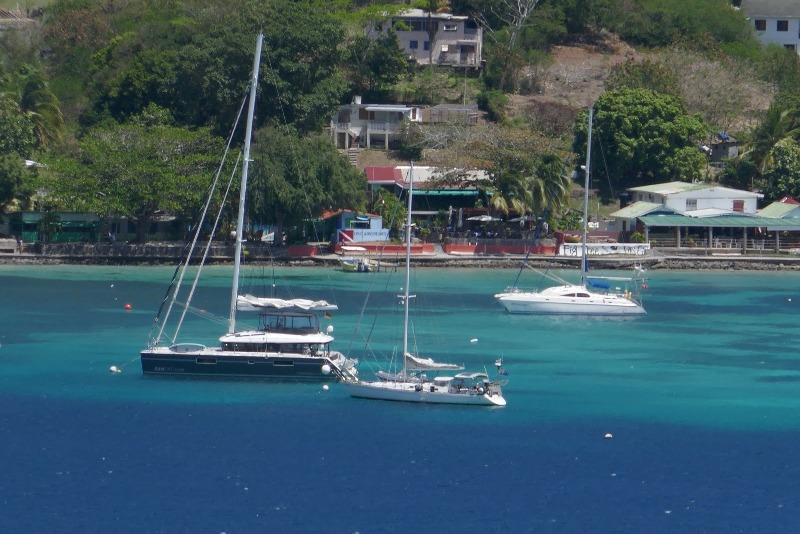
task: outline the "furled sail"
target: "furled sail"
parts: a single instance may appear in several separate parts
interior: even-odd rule
[[[239,295],[237,299],[237,309],[240,311],[256,311],[264,309],[286,310],[293,309],[298,309],[306,311],[333,311],[338,310],[338,306],[323,300],[315,301],[304,299],[286,299],[257,297],[252,295]]]
[[[442,370],[440,371],[449,370],[461,370],[465,367],[455,364],[435,362],[432,358],[422,358],[418,356],[414,356],[407,352],[405,356],[406,360],[406,367],[410,370]]]

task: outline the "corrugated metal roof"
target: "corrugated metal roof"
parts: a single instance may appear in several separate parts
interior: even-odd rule
[[[778,202],[774,202],[758,211],[758,215],[762,217],[777,218],[783,218],[792,212],[797,210],[800,215],[800,205]]]
[[[631,219],[643,216],[656,210],[657,209],[662,208],[667,211],[673,211],[660,204],[642,201],[637,201],[625,207],[610,214],[611,217],[625,219]]]
[[[643,192],[661,194],[672,194],[687,191],[710,188],[709,184],[699,183],[690,183],[678,181],[628,188],[629,191]]]
[[[411,110],[413,108],[409,107],[400,105],[385,105],[375,104],[365,106],[365,109],[369,111],[377,111],[400,112],[406,112]]]
[[[674,214],[672,215],[647,215],[639,218],[642,223],[649,227],[689,227],[742,228],[754,228],[763,227],[779,229],[795,229],[800,228],[800,221],[789,219],[778,219],[765,217],[737,215],[697,218]]]

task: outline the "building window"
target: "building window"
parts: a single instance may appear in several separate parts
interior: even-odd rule
[[[796,50],[796,46],[793,44],[785,44],[784,47],[789,50],[795,51]]]
[[[778,20],[777,23],[777,31],[782,32],[787,32],[788,30],[788,20]]]
[[[430,49],[430,42],[428,41],[424,41],[423,44],[423,48],[425,51],[429,51]]]
[[[686,202],[686,211],[690,211],[697,210],[697,199],[687,199]]]
[[[456,23],[443,23],[443,30],[453,32],[458,31],[458,24]]]
[[[758,31],[766,31],[766,20],[764,19],[757,19],[754,21],[755,25],[755,30]]]
[[[418,49],[418,41],[416,40],[411,40],[409,43],[409,48],[414,50]]]
[[[738,212],[743,212],[744,210],[744,200],[733,200],[733,211]]]

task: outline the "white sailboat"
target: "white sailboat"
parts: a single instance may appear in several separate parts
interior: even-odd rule
[[[234,265],[227,333],[219,338],[219,347],[209,347],[196,343],[176,343],[186,313],[191,307],[191,301],[222,212],[220,208],[192,285],[185,303],[177,303],[177,297],[196,244],[216,185],[216,179],[208,198],[185,261],[182,265],[176,282],[171,288],[171,297],[164,316],[156,319],[157,333],[140,355],[142,369],[144,374],[244,377],[312,380],[355,379],[357,362],[330,348],[333,341],[331,325],[324,332],[320,331],[318,314],[336,310],[336,306],[322,300],[265,298],[239,294],[239,282],[242,252],[245,207],[254,109],[263,35],[258,34],[249,97],[237,222]],[[251,311],[259,313],[260,323],[258,329],[237,330],[237,311]],[[175,332],[169,343],[163,343],[167,321],[175,304],[182,305],[183,309]]]
[[[559,284],[539,291],[525,290],[517,288],[518,274],[514,286],[493,296],[509,313],[530,314],[559,314],[621,316],[634,316],[647,314],[644,307],[634,294],[640,282],[635,279],[619,277],[588,277],[588,249],[587,245],[588,223],[588,198],[590,169],[593,108],[589,107],[589,116],[584,192],[581,274],[580,284],[571,284],[552,274],[545,275]],[[624,285],[630,284],[632,289],[613,288],[611,283]],[[527,265],[524,261],[519,272]]]
[[[435,372],[464,370],[460,365],[442,363],[410,353],[408,344],[409,326],[409,300],[415,296],[410,294],[411,213],[413,194],[413,163],[409,175],[409,184],[406,229],[406,264],[404,292],[402,296],[404,307],[403,340],[403,370],[397,374],[378,372],[378,380],[370,381],[363,381],[356,378],[345,378],[343,382],[351,396],[369,399],[429,403],[493,406],[506,406],[499,381],[490,380],[486,372],[473,372],[459,373],[452,376],[438,376],[429,380],[423,371]],[[496,364],[499,373],[502,363],[499,359]]]

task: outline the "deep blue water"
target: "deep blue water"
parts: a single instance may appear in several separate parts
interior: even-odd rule
[[[334,383],[326,393],[320,385],[141,377],[137,359],[172,270],[168,268],[44,267],[0,267],[0,532],[410,532],[800,532],[800,467],[796,458],[800,432],[800,364],[796,341],[800,275],[789,273],[651,273],[646,318],[625,321],[511,316],[501,313],[490,296],[513,280],[514,272],[498,270],[420,270],[415,276],[414,338],[423,354],[480,368],[502,355],[510,372],[506,409],[408,405],[350,399]],[[398,342],[401,327],[396,296],[402,284],[400,274],[349,274],[320,269],[279,269],[278,293],[336,300],[341,309],[333,318],[338,348],[361,357],[363,375],[383,364]],[[210,268],[195,306],[224,315],[229,269]],[[181,339],[212,342],[225,327],[190,315]],[[252,273],[253,292],[270,286],[269,269]],[[108,374],[109,365],[123,366],[123,374]]]

